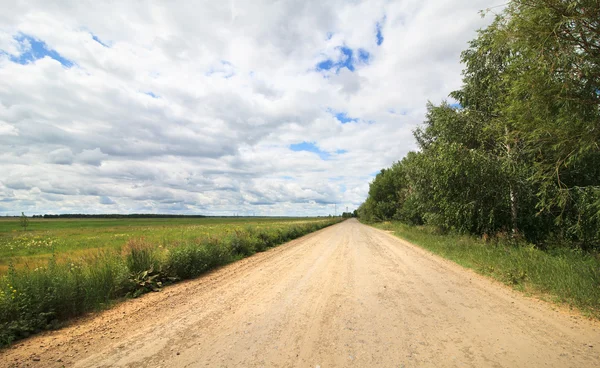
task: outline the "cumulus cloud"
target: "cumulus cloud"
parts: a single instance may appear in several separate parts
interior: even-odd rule
[[[73,163],[74,156],[72,152],[69,148],[59,148],[49,153],[49,159],[51,163],[62,165],[69,165]]]
[[[8,123],[1,121],[0,122],[0,135],[18,135],[18,131],[16,127]]]
[[[95,166],[100,166],[103,159],[104,159],[110,156],[104,153],[98,148],[88,150],[84,150],[76,156],[79,162]]]
[[[333,213],[333,204],[353,210],[365,199],[372,176],[416,147],[411,132],[423,119],[427,100],[439,102],[460,85],[459,53],[489,20],[480,17],[477,11],[498,4],[489,0],[448,2],[443,0],[369,1],[203,1],[87,3],[72,0],[55,3],[31,0],[3,6],[0,24],[0,214],[78,212],[129,212],[282,215],[325,215]],[[311,150],[293,150],[303,143],[311,143]]]

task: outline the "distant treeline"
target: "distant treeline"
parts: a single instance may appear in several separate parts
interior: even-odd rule
[[[33,215],[32,218],[43,218],[47,219],[62,218],[97,218],[104,219],[127,218],[203,218],[208,217],[203,215],[187,215],[165,214],[46,214],[42,215]]]
[[[46,214],[42,215],[31,215],[32,218],[58,219],[65,218],[97,218],[101,219],[130,218],[267,218],[271,217],[276,218],[297,218],[297,216],[217,216],[195,215],[160,214]],[[311,216],[316,218],[325,217],[333,217],[330,215],[328,216]],[[348,213],[348,217],[352,217],[352,213]],[[17,217],[16,215],[11,217]]]
[[[450,95],[458,104],[427,105],[428,112],[423,126],[413,132],[420,150],[409,154],[390,168],[382,170],[370,185],[369,196],[359,209],[359,216],[368,221],[398,220],[411,224],[428,224],[441,229],[486,236],[504,233],[544,246],[558,244],[587,249],[600,249],[600,4],[597,0],[568,1],[546,0],[511,0],[488,28],[480,31],[461,56],[464,66],[462,88]]]

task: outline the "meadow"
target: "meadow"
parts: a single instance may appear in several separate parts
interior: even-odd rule
[[[157,291],[169,283],[196,277],[210,270],[339,222],[342,218],[254,218],[98,219],[31,219],[26,232],[21,227],[18,218],[0,219],[0,346],[43,330],[56,328],[66,321],[87,312],[104,308],[125,297],[136,297],[146,292]]]
[[[215,236],[222,236],[248,226],[280,228],[294,224],[323,220],[318,218],[270,218],[242,217],[220,218],[155,218],[89,219],[29,219],[29,225],[26,232],[20,225],[18,217],[0,218],[0,274],[6,273],[10,265],[20,268],[24,267],[35,268],[35,266],[46,264],[50,258],[69,260],[95,254],[102,250],[120,251],[129,239],[142,238],[147,242],[164,247],[185,243],[200,237]]]

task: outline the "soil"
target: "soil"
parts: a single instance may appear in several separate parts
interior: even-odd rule
[[[120,303],[112,309],[85,317],[60,330],[43,333],[0,351],[0,367],[26,366],[35,367],[399,367],[600,367],[600,324],[546,302],[527,297],[503,285],[485,278],[382,231],[363,225],[352,219],[216,270],[197,279],[167,287],[163,291]]]

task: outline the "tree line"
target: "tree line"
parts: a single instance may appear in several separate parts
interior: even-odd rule
[[[399,220],[411,224],[436,226],[441,229],[479,235],[510,234],[542,246],[559,243],[586,249],[600,248],[600,4],[594,0],[511,0],[490,25],[481,31],[460,56],[464,66],[462,87],[449,95],[458,104],[428,104],[425,123],[413,132],[420,150],[408,154],[389,168],[381,170],[370,185],[368,198],[357,211],[365,221]]]
[[[189,215],[167,214],[45,214],[43,215],[33,215],[32,218],[58,219],[73,218],[86,218],[109,219],[132,218],[203,218],[208,217],[203,215]]]

